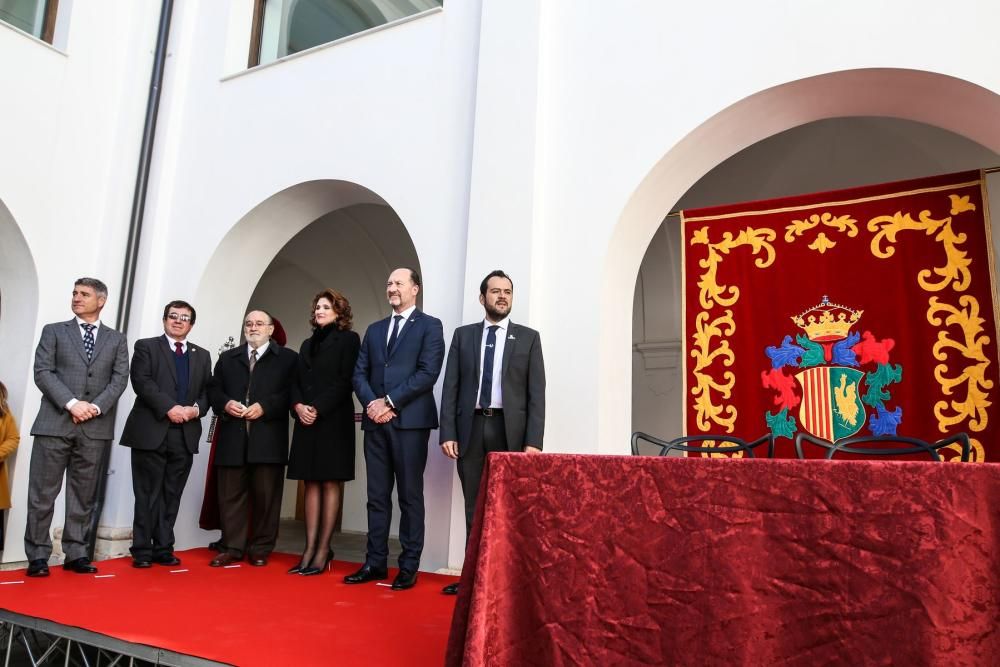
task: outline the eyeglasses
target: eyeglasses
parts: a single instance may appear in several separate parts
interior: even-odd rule
[[[186,314],[170,313],[167,315],[167,319],[174,321],[177,321],[186,323],[191,321],[191,316]]]
[[[262,328],[268,326],[273,326],[272,324],[267,322],[261,321],[245,321],[243,326],[247,329],[255,328]]]

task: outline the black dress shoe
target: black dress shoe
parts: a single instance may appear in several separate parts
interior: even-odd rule
[[[29,577],[46,577],[50,574],[48,565],[46,559],[36,559],[30,561],[26,574]]]
[[[92,565],[90,560],[86,556],[64,562],[63,567],[65,570],[80,574],[95,574],[98,570],[96,567]]]
[[[212,560],[209,564],[212,567],[225,567],[242,561],[242,556],[238,556],[230,553],[223,552]]]
[[[393,581],[392,586],[392,590],[405,590],[411,588],[415,585],[417,578],[417,572],[413,570],[401,569]]]
[[[459,584],[460,583],[457,582],[447,585],[442,589],[442,593],[446,595],[457,595],[459,588]]]
[[[147,569],[152,567],[152,561],[146,559],[134,557],[132,565],[133,568],[142,569]]]
[[[154,563],[161,565],[166,566],[177,566],[181,564],[181,560],[174,555],[175,554],[170,553],[152,558]]]
[[[376,568],[366,564],[353,574],[344,577],[344,583],[349,584],[356,584],[365,583],[370,581],[385,580],[388,576],[387,568]]]

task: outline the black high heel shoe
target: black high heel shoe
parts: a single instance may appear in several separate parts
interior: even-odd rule
[[[331,548],[328,552],[324,565],[321,567],[311,567],[300,569],[298,573],[304,576],[311,576],[320,574],[331,569],[331,562],[334,557],[334,553]]]
[[[298,574],[302,572],[302,570],[307,569],[306,565],[310,559],[305,558],[308,551],[302,554],[302,556],[299,563],[287,571],[288,574]]]

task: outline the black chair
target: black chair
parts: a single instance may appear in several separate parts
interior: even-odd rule
[[[825,459],[833,459],[838,452],[864,456],[896,456],[926,454],[934,461],[943,461],[938,451],[956,442],[961,445],[961,462],[968,462],[970,458],[971,446],[968,434],[963,432],[932,443],[917,438],[902,436],[856,436],[842,439],[832,443],[800,430],[795,439],[796,456],[800,459],[805,459],[803,443],[808,442],[825,450]]]
[[[670,440],[665,440],[640,432],[634,432],[631,439],[631,449],[633,455],[642,455],[642,442],[650,443],[659,450],[652,455],[666,456],[672,451],[678,451],[690,453],[715,454],[721,454],[730,455],[743,452],[750,458],[755,458],[754,450],[766,442],[768,443],[768,457],[773,456],[774,443],[773,437],[769,434],[750,442],[731,436],[705,434],[681,437]],[[689,444],[698,442],[705,443],[723,443],[721,444]]]

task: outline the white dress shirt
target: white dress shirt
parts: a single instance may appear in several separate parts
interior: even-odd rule
[[[403,329],[416,309],[416,304],[408,308],[400,313],[392,312],[390,318],[386,341],[386,347],[388,347],[388,343],[392,336],[393,327],[395,323],[394,317],[398,315],[403,316],[403,319],[399,321],[397,332],[397,341],[402,332]],[[396,408],[390,397],[387,394],[386,399],[391,407]]]
[[[181,344],[182,355],[187,352],[187,345],[186,340],[181,340],[175,339],[165,333],[165,336],[170,346],[171,352],[175,352],[176,348],[176,342]]]
[[[256,348],[257,354],[257,361],[262,357],[269,345],[269,341]],[[247,355],[249,360],[254,349],[251,345],[248,344],[248,350]]]
[[[92,331],[92,335],[94,339],[95,343],[101,323],[99,319],[93,322],[88,322],[84,320],[79,317],[75,317],[78,327],[78,331],[82,339],[84,338],[85,332],[82,325],[89,324],[93,324],[95,328]]]
[[[498,322],[494,323],[484,318],[480,354],[480,372],[477,384],[477,408],[483,408],[487,407],[501,409],[503,408],[503,400],[501,387],[502,363],[505,344],[510,323],[509,316]],[[479,391],[482,386],[483,370],[487,339],[489,332],[489,327],[497,324],[496,339],[493,362],[491,400],[489,406],[481,406],[478,401]]]
[[[397,340],[403,329],[416,309],[416,305],[413,305],[400,313],[392,312],[390,316],[389,325],[386,338],[386,346],[388,346],[388,342],[391,337],[394,323],[395,323],[394,317],[397,315],[402,315],[404,319],[399,321],[399,326],[397,332]]]
[[[101,324],[99,319],[92,323],[84,320],[77,316],[75,317],[78,327],[78,331],[82,340],[85,336],[85,331],[82,325],[89,324],[93,324],[95,328],[91,332],[96,345],[97,334]],[[64,408],[68,411],[80,400],[74,397],[68,401]],[[95,404],[94,406],[97,410],[98,414],[102,414],[100,407]]]

